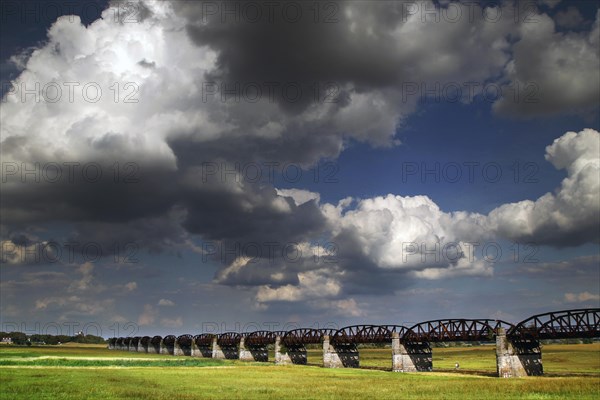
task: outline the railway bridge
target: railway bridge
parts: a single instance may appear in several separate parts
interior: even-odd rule
[[[276,364],[307,364],[307,345],[323,345],[323,368],[360,368],[359,344],[391,344],[391,358],[392,370],[398,372],[424,372],[433,370],[431,343],[444,342],[496,342],[497,376],[508,378],[543,374],[541,339],[600,338],[600,308],[555,311],[532,316],[516,324],[496,319],[444,319],[421,322],[410,327],[399,325],[359,325],[347,326],[340,329],[296,329],[288,331],[258,331],[246,333],[228,332],[218,334],[206,333],[197,335],[128,337],[110,338],[108,342],[109,349],[138,352],[224,359],[235,359],[264,362],[268,362],[268,346],[274,345]]]

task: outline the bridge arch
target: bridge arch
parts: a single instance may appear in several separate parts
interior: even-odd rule
[[[600,337],[600,308],[592,308],[590,309],[575,309],[544,313],[532,316],[520,322],[507,331],[507,336],[514,340],[530,340],[580,338],[589,338]]]
[[[190,334],[184,334],[177,337],[177,342],[180,346],[184,346],[191,347],[193,339],[193,336]]]
[[[166,346],[170,347],[174,346],[175,343],[177,338],[176,337],[175,335],[168,335],[163,338],[163,342]]]
[[[281,340],[282,344],[288,347],[298,347],[303,346],[307,344],[317,344],[322,343],[324,336],[331,336],[337,331],[333,329],[324,329],[302,328],[292,330],[288,331],[283,335]]]
[[[194,335],[194,340],[197,346],[200,347],[207,347],[212,346],[213,340],[216,335],[214,334],[203,333],[205,334]]]
[[[244,343],[246,346],[253,347],[264,346],[275,343],[277,336],[281,337],[287,332],[283,331],[255,331],[247,334],[244,339]]]
[[[499,328],[513,327],[512,324],[502,320],[484,319],[441,319],[421,322],[412,326],[405,332],[401,338],[405,342],[440,342],[463,341],[489,341],[494,339]]]
[[[132,338],[131,337],[130,346],[136,347],[136,350],[141,338],[142,337],[137,336]]]
[[[219,334],[217,337],[217,343],[219,346],[223,346],[230,347],[238,346],[242,337],[246,335],[236,332],[224,332],[226,333]]]
[[[397,325],[353,325],[344,327],[336,331],[331,338],[331,343],[335,345],[348,344],[386,343],[392,342],[392,332],[396,332],[404,334],[407,330],[405,327]]]

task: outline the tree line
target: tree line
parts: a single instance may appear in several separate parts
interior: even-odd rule
[[[12,344],[21,345],[43,344],[52,345],[56,345],[70,342],[90,344],[102,344],[106,343],[105,339],[99,336],[78,334],[73,336],[65,335],[35,334],[30,335],[20,332],[0,332],[0,339],[10,338],[12,340]]]

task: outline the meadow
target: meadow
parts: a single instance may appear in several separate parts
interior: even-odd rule
[[[425,373],[390,373],[390,349],[361,349],[361,369],[326,369],[319,367],[321,356],[317,349],[309,351],[309,366],[275,366],[272,362],[262,363],[194,358],[107,350],[104,346],[46,346],[34,347],[0,346],[0,399],[7,399],[277,399],[543,399],[600,399],[600,344],[550,345],[542,347],[545,376],[516,379],[502,379],[495,377],[495,358],[493,346],[433,348],[434,371]],[[455,362],[460,363],[460,370],[454,371]]]

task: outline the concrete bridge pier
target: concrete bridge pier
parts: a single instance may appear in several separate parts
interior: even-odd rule
[[[197,346],[197,350],[194,354],[194,356],[198,357],[207,358],[212,358],[213,356],[213,347],[214,346],[211,345],[207,346]]]
[[[506,333],[504,328],[499,328],[496,337],[496,347],[497,369],[498,376],[506,378],[543,375],[543,371],[541,346],[538,340],[512,340],[506,337]]]
[[[220,346],[217,341],[217,338],[213,338],[212,358],[219,359],[239,359],[239,353],[238,346],[235,345],[231,346]]]
[[[238,355],[240,360],[251,361],[264,362],[268,362],[268,349],[266,345],[254,346],[249,346],[245,344],[245,338],[242,337],[240,341]]]
[[[160,345],[159,344],[160,348],[159,353],[162,354],[170,354],[169,351],[168,347],[164,342],[164,340],[161,340]]]
[[[292,363],[292,361],[287,352],[282,354],[281,349],[281,337],[277,335],[275,343],[275,364],[278,365],[288,365]]]
[[[239,349],[238,354],[239,360],[248,361],[254,361],[254,358],[250,350],[246,347],[244,338],[242,337],[240,340]]]
[[[359,353],[355,344],[345,344],[331,345],[329,336],[324,336],[323,345],[323,363],[325,368],[359,368]]]
[[[275,343],[275,363],[278,365],[287,365],[291,364],[306,365],[307,363],[307,351],[304,345],[298,344],[300,345],[288,346],[285,353],[281,351],[281,338],[278,336]]]
[[[212,347],[212,358],[217,359],[225,359],[225,356],[222,350],[218,344],[217,341],[217,337],[213,338]]]
[[[193,357],[203,357],[203,356],[198,347],[195,341],[196,340],[192,340],[190,351],[190,356]]]
[[[176,356],[181,356],[185,355],[184,351],[178,341],[176,340],[174,344],[173,351],[173,355]]]
[[[145,346],[143,345],[141,339],[138,343],[137,350],[137,352],[142,353],[147,353],[148,351],[147,346]]]
[[[432,371],[432,351],[429,343],[425,342],[401,343],[398,332],[392,332],[392,370],[395,372],[419,372]]]
[[[160,354],[161,350],[161,344],[156,345],[152,343],[149,343],[148,349],[148,353],[156,354]]]

